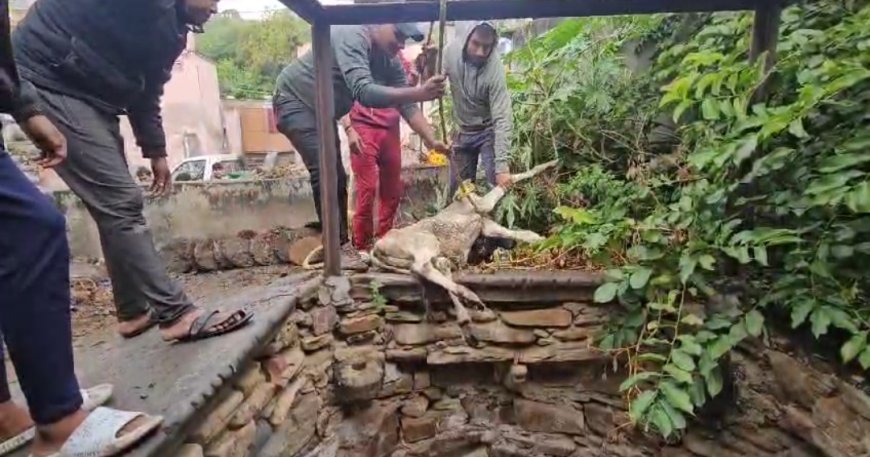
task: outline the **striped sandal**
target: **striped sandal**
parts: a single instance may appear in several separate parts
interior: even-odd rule
[[[104,404],[111,398],[113,391],[113,386],[110,384],[101,384],[91,388],[82,390],[80,392],[83,400],[82,409],[86,411],[92,411],[96,408]],[[0,443],[0,456],[4,456],[22,447],[32,441],[35,435],[35,427],[31,427],[17,435]]]

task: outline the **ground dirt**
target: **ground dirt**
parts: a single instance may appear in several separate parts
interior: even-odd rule
[[[111,285],[103,266],[86,263],[77,262],[72,265],[71,300],[74,347],[84,344],[98,344],[106,338],[114,338],[116,320]],[[194,303],[224,297],[243,287],[265,285],[280,277],[285,276],[295,270],[287,265],[281,265],[212,272],[208,273],[172,275],[177,280]]]

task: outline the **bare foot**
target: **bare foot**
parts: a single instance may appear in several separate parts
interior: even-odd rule
[[[38,427],[37,432],[31,452],[33,457],[45,457],[50,455],[59,451],[63,445],[87,417],[88,413],[80,409],[79,411],[51,425]],[[140,416],[128,423],[120,430],[116,436],[122,436],[133,431],[143,424],[149,419],[145,416]]]
[[[133,336],[139,333],[150,325],[151,325],[151,317],[150,313],[145,313],[145,314],[132,320],[119,322],[117,327],[119,334],[125,337]]]
[[[34,424],[28,412],[10,400],[6,402],[0,403],[0,442],[14,437],[33,426]]]
[[[180,317],[175,323],[168,327],[162,328],[160,330],[164,341],[174,341],[185,337],[189,335],[191,327],[196,319],[206,313],[206,310],[202,309],[196,309]],[[216,324],[220,322],[228,316],[224,312],[219,312],[213,316],[210,322]]]

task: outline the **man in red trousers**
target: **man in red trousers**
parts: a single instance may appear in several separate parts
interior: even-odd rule
[[[354,247],[360,251],[368,251],[372,246],[374,237],[381,237],[392,228],[396,212],[403,194],[403,183],[401,179],[401,165],[400,112],[395,108],[368,108],[355,101],[350,113],[340,121],[347,134],[351,155],[351,167],[355,177],[354,192],[356,196],[356,207],[352,222],[352,239]],[[411,87],[417,85],[417,77],[410,64],[400,52],[399,56]],[[374,230],[373,209],[375,197],[379,193],[377,230]]]

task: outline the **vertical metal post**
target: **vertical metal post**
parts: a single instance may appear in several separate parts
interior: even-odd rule
[[[780,0],[769,0],[769,1],[756,7],[755,11],[749,57],[751,62],[755,62],[763,52],[767,52],[764,65],[765,71],[769,71],[774,65],[776,61],[776,49],[779,36],[779,30],[781,11],[781,5]],[[768,83],[766,80],[758,89],[754,95],[754,99],[759,100],[764,100],[767,95],[767,87]]]
[[[330,38],[330,25],[321,19],[312,24],[312,43],[315,67],[315,77],[317,128],[320,147],[320,173],[323,251],[324,257],[324,276],[338,276],[341,270],[340,255],[339,224],[342,222],[339,216],[338,191],[338,152],[336,148],[336,136],[334,112],[334,97],[331,71],[332,73],[333,54]]]

